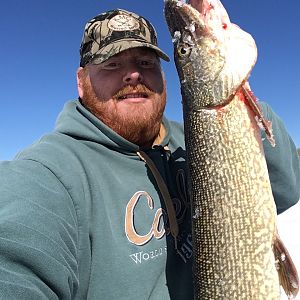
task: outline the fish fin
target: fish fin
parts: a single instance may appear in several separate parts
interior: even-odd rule
[[[259,126],[260,127],[265,131],[267,138],[272,146],[274,147],[275,146],[275,142],[274,137],[272,131],[272,122],[268,120],[264,117],[261,109],[257,102],[257,100],[255,96],[251,90],[249,85],[247,81],[242,87],[242,92],[247,103],[250,107],[255,115],[256,120]]]
[[[298,293],[299,289],[299,279],[298,275],[297,270],[288,251],[277,233],[275,239],[273,246],[273,250],[275,257],[275,262],[279,277],[279,281],[289,299],[295,298]]]

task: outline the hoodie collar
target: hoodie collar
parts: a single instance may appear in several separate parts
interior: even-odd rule
[[[55,131],[61,133],[71,136],[78,139],[90,141],[98,143],[121,152],[131,153],[136,155],[136,152],[141,148],[137,145],[130,142],[119,135],[101,121],[82,105],[79,100],[75,100],[66,103],[62,111],[59,115],[56,122]],[[164,116],[162,122],[159,134],[154,143],[156,145],[167,146],[170,139],[170,128],[168,120]]]

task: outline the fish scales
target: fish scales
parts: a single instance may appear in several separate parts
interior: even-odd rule
[[[186,149],[189,174],[189,187],[191,199],[192,221],[194,294],[196,299],[279,299],[279,281],[272,247],[276,232],[276,209],[269,180],[256,113],[242,92],[248,90],[247,95],[252,92],[246,82],[255,63],[257,54],[255,43],[250,35],[230,23],[227,13],[219,1],[190,0],[199,7],[199,12],[181,1],[165,0],[165,15],[174,43],[174,57],[181,85]]]
[[[261,141],[255,119],[251,111],[236,97],[223,111],[217,112],[209,110],[189,113],[184,117],[186,129],[186,146],[188,150],[188,161],[191,181],[193,224],[195,296],[199,299],[279,299],[279,286],[278,277],[271,245],[275,230],[275,208],[268,179],[267,168],[263,156]]]

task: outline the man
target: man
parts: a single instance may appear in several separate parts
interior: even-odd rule
[[[58,118],[54,132],[45,136],[20,154],[12,162],[2,162],[0,168],[0,299],[193,299],[191,262],[192,250],[188,193],[186,187],[184,140],[182,126],[163,117],[166,100],[166,85],[159,59],[169,60],[167,55],[158,48],[154,28],[147,20],[133,13],[118,9],[101,14],[87,23],[81,46],[81,62],[77,73],[79,100],[67,103]],[[273,150],[266,142],[265,148],[277,209],[280,214],[299,200],[299,163],[295,147],[279,119],[265,104],[264,111],[272,122],[277,145]]]

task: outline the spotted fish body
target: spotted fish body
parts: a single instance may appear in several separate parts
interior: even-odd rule
[[[193,270],[195,299],[279,299],[279,281],[273,251],[273,245],[276,238],[276,209],[273,198],[261,138],[259,124],[262,119],[257,104],[252,101],[252,94],[247,80],[257,58],[257,52],[255,42],[251,36],[232,23],[220,1],[205,1],[197,0],[191,1],[195,8],[188,4],[174,0],[165,0],[165,16],[174,44],[174,57],[181,85],[187,158],[189,173],[189,185],[192,207],[194,265]],[[268,130],[268,124],[264,122],[265,129]]]

